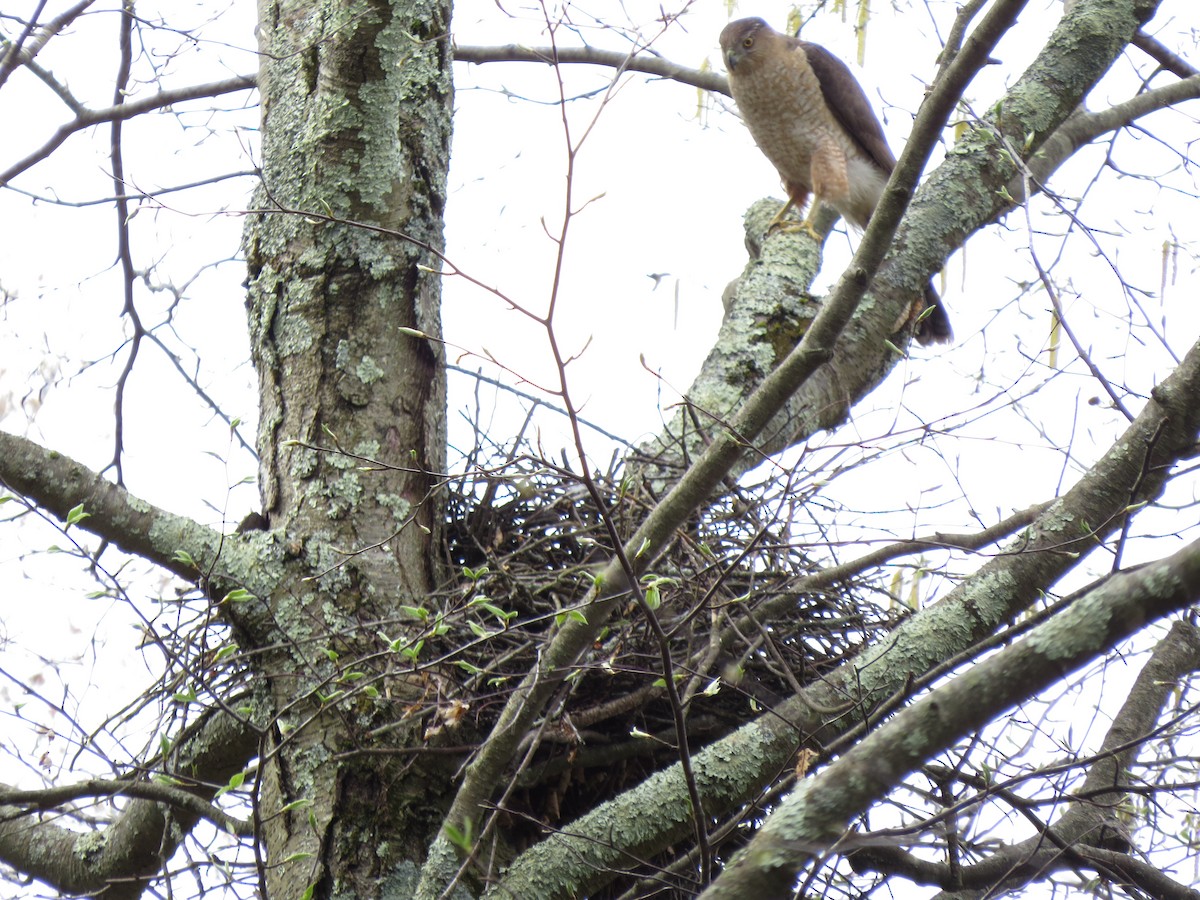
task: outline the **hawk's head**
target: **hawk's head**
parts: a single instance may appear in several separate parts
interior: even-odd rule
[[[729,23],[723,30],[720,36],[720,44],[725,65],[730,73],[743,74],[747,67],[752,68],[757,58],[761,58],[761,48],[779,36],[762,18],[744,18]]]

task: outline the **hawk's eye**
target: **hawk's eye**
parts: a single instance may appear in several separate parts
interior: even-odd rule
[[[754,43],[754,38],[749,36],[743,39],[742,44],[744,48],[748,49],[752,47]]]

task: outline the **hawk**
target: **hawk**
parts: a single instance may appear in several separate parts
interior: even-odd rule
[[[776,218],[778,222],[790,207],[803,208],[810,194],[834,207],[854,227],[865,229],[896,163],[872,106],[849,68],[824,47],[773,31],[761,18],[746,18],[730,22],[721,33],[720,44],[733,97],[754,140],[779,173],[789,200]],[[921,343],[945,342],[953,338],[948,317],[932,284],[925,289],[925,305],[931,308],[918,322],[917,337]]]

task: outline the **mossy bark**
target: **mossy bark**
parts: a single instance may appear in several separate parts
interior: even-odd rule
[[[422,696],[422,684],[391,672],[381,630],[403,637],[401,605],[422,606],[434,585],[439,523],[437,488],[445,467],[445,372],[439,337],[440,268],[452,97],[448,2],[434,0],[335,2],[331,0],[263,0],[259,5],[263,125],[262,180],[246,230],[250,333],[260,389],[259,453],[262,502],[271,533],[293,564],[266,600],[278,629],[277,642],[255,658],[276,717],[264,743],[261,816],[268,896],[299,897],[312,884],[318,897],[345,891],[369,897],[402,862],[421,858],[445,804],[433,788],[451,780],[419,772],[403,756],[373,755],[375,736]],[[389,747],[421,737],[416,726],[385,729]]]

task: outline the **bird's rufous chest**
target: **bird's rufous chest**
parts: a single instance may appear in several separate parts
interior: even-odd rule
[[[731,75],[729,80],[731,91],[744,120],[756,143],[786,181],[809,184],[811,161],[818,148],[831,141],[843,151],[841,134],[826,105],[816,76],[809,65],[802,49],[796,48],[789,51],[779,64],[759,68],[741,75]]]

